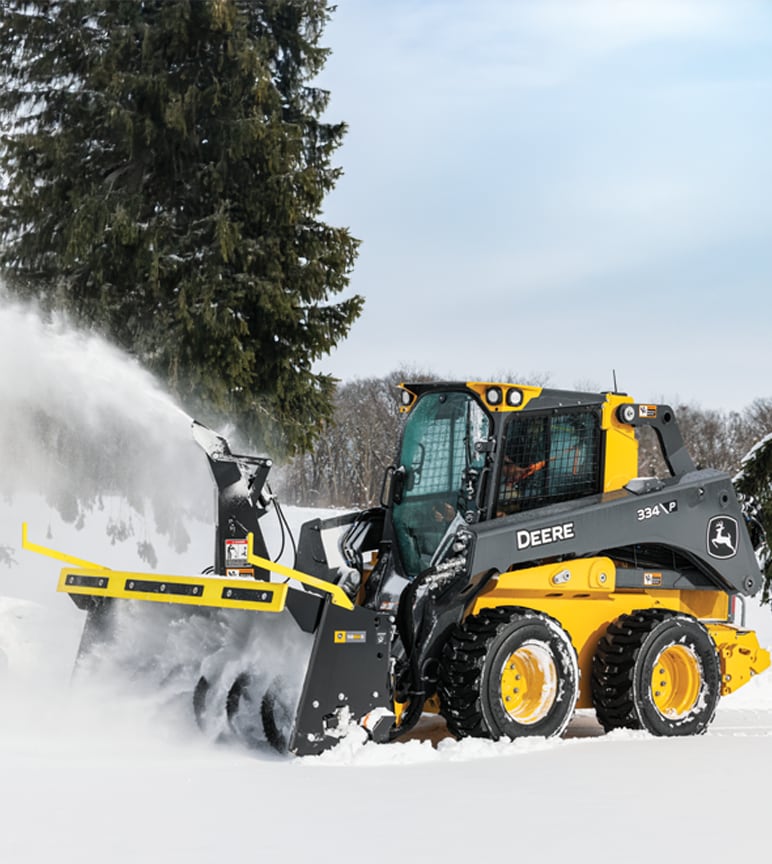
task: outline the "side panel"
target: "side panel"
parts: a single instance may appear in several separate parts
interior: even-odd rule
[[[655,491],[637,495],[625,490],[533,510],[469,526],[476,536],[472,573],[514,570],[544,561],[596,556],[624,549],[631,557],[645,559],[647,547],[655,547],[686,558],[695,577],[690,586],[689,573],[684,571],[683,583],[672,587],[716,588],[752,595],[760,589],[762,578],[729,475],[707,468],[673,480]]]
[[[393,627],[390,617],[361,607],[348,611],[327,602],[323,609],[301,695],[289,749],[298,755],[314,755],[332,747],[345,732],[348,721],[359,722],[366,714],[379,707],[389,711],[393,710],[389,677],[390,645]]]

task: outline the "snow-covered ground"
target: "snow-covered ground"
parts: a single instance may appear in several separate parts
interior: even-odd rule
[[[643,733],[619,732],[603,736],[590,713],[580,712],[562,740],[526,740],[510,743],[450,740],[440,725],[428,719],[411,741],[376,746],[354,732],[335,749],[319,757],[283,759],[270,752],[247,752],[232,745],[219,745],[202,738],[184,707],[153,693],[130,696],[112,684],[71,686],[69,672],[79,633],[80,615],[61,594],[53,604],[0,597],[0,642],[9,664],[0,680],[3,707],[0,713],[0,861],[9,862],[213,862],[222,860],[335,861],[352,857],[370,862],[435,860],[464,862],[506,857],[522,860],[718,861],[725,854],[736,859],[746,851],[757,859],[768,846],[768,778],[772,757],[772,676],[762,676],[720,705],[715,722],[704,737],[656,740]]]
[[[0,427],[0,479],[12,478],[0,510],[0,863],[122,862],[317,861],[557,861],[716,861],[725,856],[763,860],[768,848],[768,776],[772,758],[772,671],[720,703],[715,722],[704,737],[660,740],[636,731],[602,735],[591,712],[579,712],[562,740],[452,741],[438,720],[427,717],[408,741],[375,746],[356,730],[335,749],[318,757],[298,759],[211,741],[194,724],[188,695],[167,686],[70,675],[84,617],[66,596],[55,593],[58,563],[20,550],[20,523],[30,521],[30,540],[114,567],[146,569],[149,542],[158,572],[198,572],[211,561],[211,492],[203,455],[188,443],[188,419],[152,391],[146,378],[104,345],[39,328],[33,317],[0,312],[0,399],[7,409]],[[68,464],[35,466],[36,427],[28,422],[29,397],[35,405],[83,418],[82,440],[97,448],[105,403],[108,433],[135,425],[147,447],[126,477],[155,476],[168,498],[132,508],[120,496],[100,498],[82,520],[48,502],[63,473],[67,483],[78,483]],[[158,521],[153,509],[170,503],[186,513],[187,539]],[[749,622],[772,647],[772,614],[750,603]],[[10,368],[15,363],[31,367],[23,393]],[[291,510],[290,519],[298,523],[305,514]]]

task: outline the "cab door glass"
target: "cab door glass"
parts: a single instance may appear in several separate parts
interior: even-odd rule
[[[487,441],[491,432],[490,419],[475,399],[465,392],[443,392],[424,395],[408,416],[403,434],[400,463],[405,475],[404,490],[392,511],[393,525],[403,567],[409,578],[413,578],[429,566],[440,542],[451,524],[465,516],[466,508],[470,506],[469,489],[470,478],[478,477],[485,464],[486,452],[476,444]]]

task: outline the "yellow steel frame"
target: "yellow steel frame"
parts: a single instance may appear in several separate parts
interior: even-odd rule
[[[755,675],[759,674],[771,666],[770,655],[768,651],[760,647],[756,633],[752,631],[738,629],[726,623],[712,622],[705,625],[716,646],[720,658],[722,678],[721,685],[721,696],[727,695],[745,684]]]
[[[617,417],[617,410],[623,404],[634,402],[631,397],[608,393],[601,414],[601,427],[605,436],[605,445],[603,491],[607,492],[623,488],[629,481],[638,475],[638,441],[633,428],[627,424],[621,423]]]

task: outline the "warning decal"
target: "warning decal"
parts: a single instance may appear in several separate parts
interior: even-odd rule
[[[245,578],[254,579],[254,568],[250,567],[241,567],[237,568],[229,567],[226,570],[226,578]]]
[[[246,539],[225,539],[225,559],[226,567],[240,567],[247,564],[247,557],[248,551]]]

